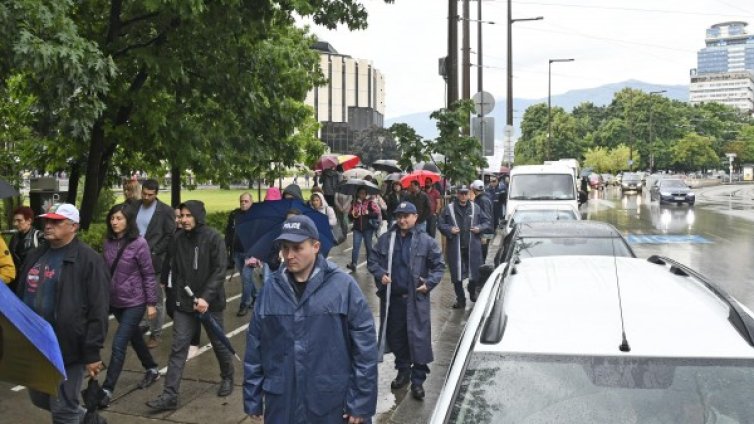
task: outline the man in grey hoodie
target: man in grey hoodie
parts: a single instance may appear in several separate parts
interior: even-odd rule
[[[191,200],[180,205],[181,214],[180,219],[183,231],[177,233],[170,247],[169,256],[163,267],[162,278],[165,283],[170,273],[175,297],[175,306],[173,332],[173,339],[163,393],[155,399],[145,404],[156,411],[173,410],[177,408],[178,392],[192,337],[198,325],[203,324],[207,333],[220,366],[221,381],[217,396],[227,396],[232,393],[234,368],[230,351],[221,343],[204,321],[200,321],[197,314],[210,314],[222,329],[223,323],[223,311],[226,305],[224,286],[226,265],[226,253],[222,235],[205,224],[206,213],[204,205],[201,201]],[[185,287],[189,287],[194,294],[193,298],[187,294]]]

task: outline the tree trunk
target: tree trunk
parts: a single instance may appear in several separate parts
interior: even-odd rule
[[[180,167],[176,165],[171,165],[171,204],[175,209],[181,202],[181,176]]]
[[[71,163],[69,178],[69,182],[68,191],[66,199],[66,202],[75,205],[80,177],[80,171],[81,165],[79,161],[75,161]]]
[[[105,148],[104,143],[104,125],[101,118],[93,125],[87,164],[86,175],[84,191],[82,203],[80,209],[80,228],[85,230],[88,229],[92,221],[100,190],[99,178],[100,172],[100,167]]]

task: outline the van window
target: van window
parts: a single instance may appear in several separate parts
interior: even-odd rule
[[[510,186],[509,199],[514,200],[575,200],[575,188],[573,177],[568,174],[521,174],[512,176]]]

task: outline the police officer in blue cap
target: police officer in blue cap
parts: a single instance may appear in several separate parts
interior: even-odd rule
[[[431,338],[430,293],[441,281],[445,267],[440,247],[436,240],[416,227],[418,216],[416,206],[405,200],[394,211],[395,222],[387,233],[381,235],[367,266],[374,277],[381,303],[381,325],[379,343],[379,352],[393,352],[395,356],[395,367],[398,372],[391,384],[392,389],[404,388],[410,381],[412,397],[421,401],[425,395],[423,384],[429,371],[428,364],[433,361]]]

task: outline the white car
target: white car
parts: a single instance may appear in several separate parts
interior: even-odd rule
[[[459,341],[430,423],[754,423],[754,320],[749,310],[704,277],[670,259],[654,256],[648,259],[602,256],[558,256],[519,258],[514,256],[509,263],[498,266],[486,282]]]
[[[514,167],[510,173],[510,180],[508,188],[505,219],[509,220],[518,209],[523,206],[532,206],[542,209],[554,209],[560,207],[568,207],[579,214],[579,195],[573,170],[569,166],[559,165],[524,165]]]
[[[531,222],[548,221],[559,221],[563,220],[568,221],[581,219],[581,215],[579,211],[574,209],[569,205],[554,205],[550,208],[543,208],[538,205],[520,205],[510,218],[505,222],[504,235],[512,231],[514,225]]]

